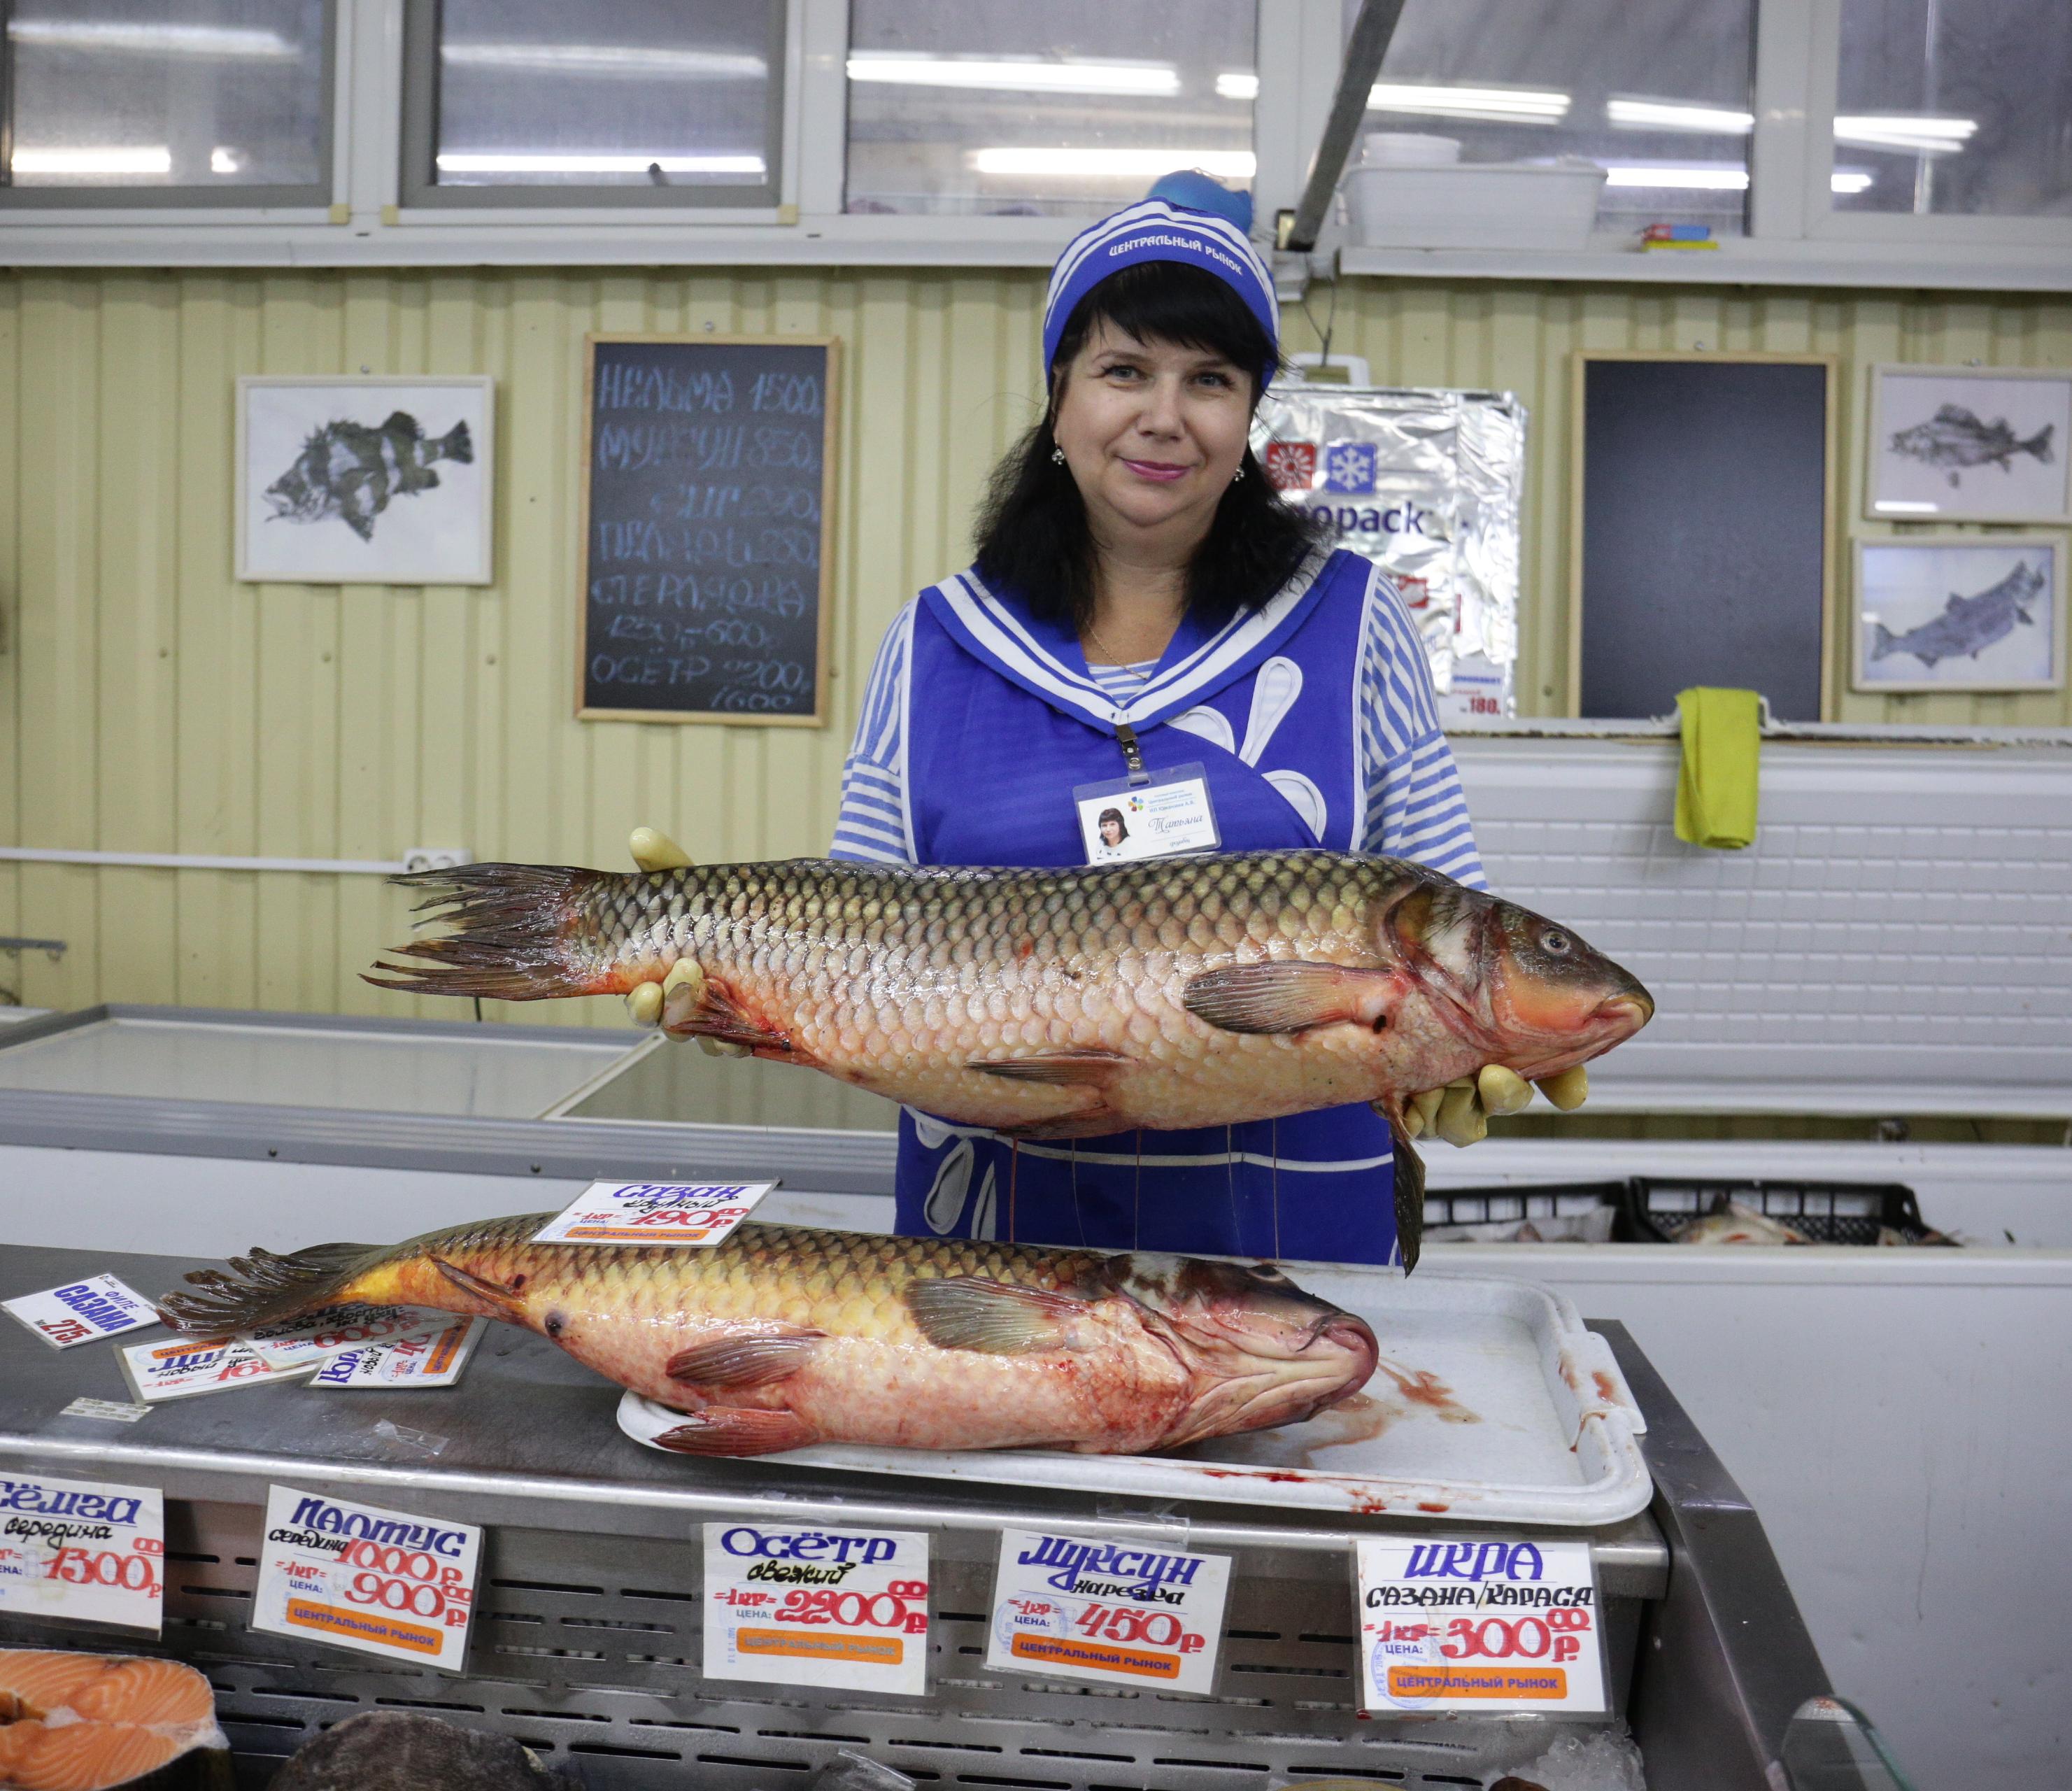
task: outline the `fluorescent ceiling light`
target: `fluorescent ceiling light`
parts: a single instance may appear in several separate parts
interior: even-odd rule
[[[7,25],[7,35],[14,43],[56,49],[146,53],[156,56],[290,60],[299,57],[302,51],[276,32],[265,29],[207,25],[47,19],[14,19]]]
[[[1259,77],[1256,72],[1227,72],[1217,74],[1215,81],[1215,91],[1219,97],[1235,100],[1253,101],[1256,99],[1259,88]]]
[[[441,46],[441,60],[448,64],[507,71],[668,80],[765,80],[769,72],[766,60],[758,55],[709,50],[597,44],[446,40]]]
[[[1884,513],[1940,514],[1942,506],[1932,501],[1920,501],[1877,500],[1873,502],[1873,509]]]
[[[1853,195],[1864,191],[1873,184],[1875,176],[1868,171],[1856,170],[1836,170],[1831,175],[1831,191],[1839,195]]]
[[[1221,179],[1251,179],[1256,172],[1256,158],[1252,151],[1215,151],[1194,149],[1134,149],[993,146],[972,151],[972,164],[976,172],[990,175],[1057,175],[1083,179],[1144,179],[1182,170],[1195,169]]]
[[[559,154],[442,152],[437,158],[438,169],[447,173],[643,174],[656,166],[664,173],[726,174],[763,176],[766,171],[765,161],[759,155],[600,154]]]
[[[1606,102],[1608,120],[1616,127],[1742,135],[1751,133],[1754,117],[1749,112],[1691,104],[1655,100],[1613,98]]]
[[[229,147],[216,146],[211,152],[210,171],[213,175],[234,175],[242,171],[245,164],[243,152]]]
[[[1170,64],[1076,58],[1054,60],[947,56],[869,51],[852,52],[846,69],[851,81],[958,89],[973,89],[1050,93],[1171,97],[1181,91],[1178,70]]]
[[[1977,121],[1967,118],[1924,115],[1882,114],[1879,115],[1840,115],[1834,119],[1833,133],[1836,142],[1860,146],[1885,148],[1931,154],[1958,153],[1979,128]]]
[[[1566,115],[1572,101],[1568,93],[1552,91],[1459,86],[1437,84],[1379,82],[1370,91],[1367,109],[1504,122],[1557,123]]]
[[[112,146],[74,149],[14,148],[10,163],[14,175],[169,175],[171,171],[171,158],[169,146]]]
[[[1607,184],[1610,187],[1687,190],[1746,191],[1749,183],[1749,171],[1744,167],[1721,165],[1686,165],[1681,166],[1614,165],[1607,168]]]

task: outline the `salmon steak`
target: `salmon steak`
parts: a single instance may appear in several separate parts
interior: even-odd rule
[[[25,1649],[0,1649],[0,1786],[9,1791],[138,1791],[228,1786],[227,1742],[216,1723],[213,1690],[199,1670],[172,1660]]]
[[[606,1377],[686,1415],[662,1443],[693,1455],[749,1456],[832,1441],[953,1451],[1047,1446],[1087,1452],[1140,1453],[1303,1420],[1360,1390],[1377,1365],[1377,1342],[1368,1324],[1266,1267],[1139,1252],[1118,1255],[949,1239],[919,1239],[746,1222],[717,1248],[687,1249],[532,1242],[553,1214],[541,1213],[441,1230],[388,1249],[329,1244],[281,1257],[257,1250],[224,1270],[196,1270],[158,1306],[167,1324],[191,1333],[236,1332],[340,1303],[409,1304],[498,1319],[537,1332]]]
[[[689,965],[692,1000],[664,1015],[672,1031],[734,1042],[765,1059],[811,1067],[927,1114],[1017,1138],[1061,1138],[1231,1124],[1366,1101],[1388,1118],[1397,1138],[1397,1226],[1405,1266],[1416,1262],[1423,1179],[1404,1117],[1409,1097],[1498,1064],[1532,1082],[1560,1076],[1625,1040],[1652,1017],[1653,1001],[1638,981],[1564,927],[1411,862],[1313,850],[1169,858],[1103,868],[1061,870],[914,867],[802,859],[622,875],[566,868],[484,863],[398,879],[429,893],[419,911],[451,930],[400,946],[367,980],[409,992],[521,1000],[626,993]]]

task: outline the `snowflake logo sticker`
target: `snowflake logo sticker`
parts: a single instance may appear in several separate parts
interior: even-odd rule
[[[1264,461],[1267,480],[1278,490],[1309,490],[1314,483],[1318,459],[1318,445],[1313,443],[1276,440],[1268,443]]]
[[[1375,443],[1342,442],[1331,444],[1326,453],[1325,490],[1359,496],[1374,492],[1378,478],[1378,449]]]

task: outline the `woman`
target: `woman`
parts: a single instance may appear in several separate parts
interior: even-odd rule
[[[1418,636],[1394,588],[1368,562],[1319,544],[1316,524],[1274,496],[1247,443],[1254,409],[1277,366],[1277,317],[1270,274],[1227,209],[1242,201],[1195,176],[1184,206],[1154,196],[1083,232],[1053,270],[1043,323],[1047,413],[997,468],[979,522],[976,565],[922,593],[895,620],[881,646],[845,773],[835,857],[935,865],[1077,866],[1113,858],[1124,790],[1158,801],[1161,836],[1228,850],[1316,847],[1413,857],[1477,887],[1485,885]],[[1393,1258],[1392,1144],[1388,1124],[1364,1105],[1209,1130],[1022,1144],[902,1110],[897,1186],[899,1230],[1050,1243],[1374,1262]],[[656,995],[635,1003],[635,1018],[668,1019]],[[635,835],[643,866],[669,861]]]

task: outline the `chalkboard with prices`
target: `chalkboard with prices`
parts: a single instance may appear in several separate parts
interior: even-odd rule
[[[832,503],[840,342],[831,338],[601,334],[587,337],[578,717],[587,718],[820,726],[827,720]]]

